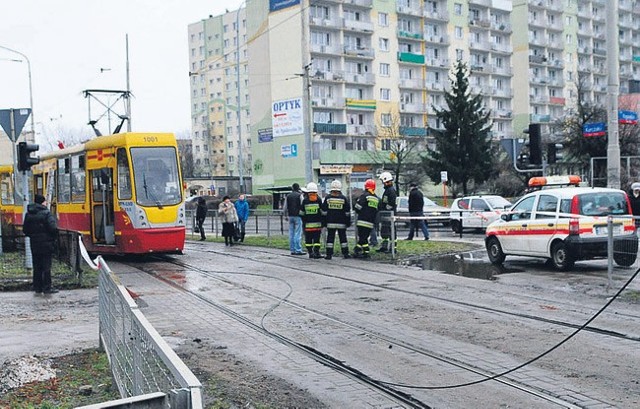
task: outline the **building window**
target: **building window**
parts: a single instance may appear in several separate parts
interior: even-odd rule
[[[389,39],[385,38],[380,38],[379,41],[379,47],[381,51],[389,51]]]
[[[384,113],[382,114],[381,115],[381,125],[384,126],[391,126],[391,114],[389,113]]]
[[[388,26],[388,14],[386,13],[379,13],[378,16],[378,21],[379,25],[384,27]]]
[[[462,15],[462,4],[460,3],[454,3],[454,11],[455,15]]]
[[[381,76],[386,76],[386,77],[390,76],[390,64],[386,63],[380,63],[379,72]]]
[[[460,39],[464,38],[463,37],[463,30],[461,26],[455,26],[455,38]]]
[[[391,90],[387,88],[381,88],[380,91],[380,99],[383,101],[389,101],[391,98]]]

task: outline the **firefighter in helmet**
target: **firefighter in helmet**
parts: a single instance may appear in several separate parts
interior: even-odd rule
[[[357,200],[354,206],[357,215],[357,219],[356,223],[358,240],[354,252],[354,257],[359,258],[370,258],[368,240],[372,229],[376,220],[379,204],[379,198],[375,195],[376,182],[372,179],[367,179],[364,185],[365,191]]]
[[[390,244],[397,245],[397,236],[394,231],[394,237],[392,237],[391,221],[390,216],[394,216],[397,205],[396,203],[397,195],[393,182],[393,177],[390,172],[385,171],[381,173],[379,177],[383,184],[384,192],[380,201],[379,208],[380,211],[386,213],[381,213],[380,233],[382,238],[382,242],[380,247],[377,251],[387,253],[391,251]],[[393,240],[393,244],[389,242]]]
[[[322,209],[322,202],[318,195],[318,188],[317,184],[313,182],[309,182],[306,187],[306,194],[301,206],[300,215],[302,219],[305,238],[305,246],[310,258],[317,259],[322,258],[320,251],[320,240],[322,229],[323,220]]]
[[[332,180],[330,187],[330,195],[325,198],[323,204],[323,213],[325,216],[325,222],[327,230],[326,249],[326,254],[325,259],[331,259],[334,252],[335,233],[337,231],[339,238],[341,251],[344,258],[350,258],[346,230],[351,224],[351,207],[348,199],[341,193],[342,183],[338,180]]]

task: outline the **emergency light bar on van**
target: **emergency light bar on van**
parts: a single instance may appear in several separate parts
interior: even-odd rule
[[[580,176],[574,175],[570,175],[566,176],[557,176],[537,177],[533,177],[529,179],[528,186],[531,187],[559,186],[564,186],[571,185],[578,186],[581,182]]]

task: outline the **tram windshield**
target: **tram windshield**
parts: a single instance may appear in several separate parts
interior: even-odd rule
[[[176,150],[172,147],[137,147],[130,150],[133,164],[134,181],[136,190],[137,204],[144,206],[153,206],[176,205],[182,201]]]

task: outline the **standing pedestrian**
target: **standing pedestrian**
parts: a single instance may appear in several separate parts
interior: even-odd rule
[[[408,208],[410,217],[424,217],[424,196],[415,183],[410,183],[410,190],[408,200]],[[429,240],[429,234],[426,222],[422,219],[411,219],[411,223],[409,233],[409,235],[406,240],[413,240],[414,232],[417,234],[419,228],[422,232],[425,240]]]
[[[238,217],[239,237],[239,241],[242,242],[244,241],[245,233],[245,226],[249,216],[249,204],[247,203],[245,194],[240,194],[238,200],[234,203]]]
[[[317,259],[322,258],[320,251],[321,244],[320,240],[322,229],[323,220],[322,207],[322,202],[318,194],[318,189],[317,184],[313,182],[309,182],[306,187],[306,196],[303,201],[300,212],[304,228],[305,240],[305,245],[309,258]]]
[[[203,226],[207,216],[208,210],[206,202],[204,197],[199,197],[197,200],[196,221],[198,230],[201,236],[200,241],[205,241],[206,239],[205,231]]]
[[[301,205],[303,199],[299,184],[294,182],[292,185],[292,192],[287,195],[283,205],[283,213],[285,218],[289,223],[289,242],[291,255],[302,255],[307,254],[302,251],[302,220],[300,216]]]
[[[394,186],[393,185],[393,177],[390,172],[381,172],[380,179],[383,182],[384,192],[380,201],[379,210],[386,213],[381,213],[380,234],[382,238],[382,242],[380,248],[376,251],[387,253],[391,251],[391,245],[396,246],[397,235],[395,231],[392,238],[392,230],[391,225],[392,221],[390,217],[394,216],[397,205],[397,194]]]
[[[636,227],[640,227],[640,182],[636,182],[631,185],[631,191],[632,189],[631,195],[628,196],[630,201],[632,214],[633,214]]]
[[[357,234],[357,243],[354,250],[354,257],[359,258],[370,258],[370,250],[368,240],[375,223],[378,212],[379,200],[375,193],[376,185],[374,179],[367,179],[364,185],[365,191],[357,200],[354,206],[357,216],[356,226]]]
[[[57,224],[55,218],[48,209],[46,198],[42,195],[36,194],[34,198],[34,202],[28,205],[23,225],[23,231],[26,236],[30,238],[30,244],[33,263],[33,289],[36,295],[57,293],[59,291],[52,287],[51,270],[53,249],[55,241],[57,237]]]
[[[235,234],[235,225],[238,221],[238,218],[235,207],[231,201],[229,196],[224,196],[223,201],[219,204],[218,212],[221,218],[222,224],[222,236],[224,237],[226,246],[233,246],[233,238]]]
[[[330,195],[325,198],[322,209],[325,215],[327,231],[326,246],[326,254],[325,258],[331,260],[334,252],[335,234],[337,230],[340,242],[341,251],[344,258],[350,258],[346,230],[351,224],[351,207],[349,201],[341,192],[342,186],[340,180],[333,180],[330,186]]]

